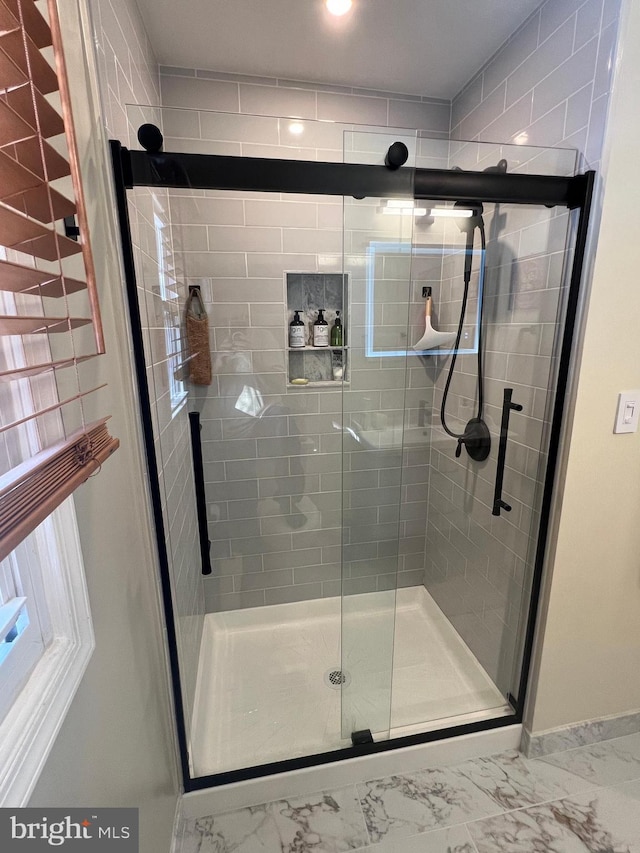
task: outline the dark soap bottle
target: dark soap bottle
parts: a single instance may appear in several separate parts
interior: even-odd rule
[[[292,348],[304,348],[306,343],[305,336],[305,326],[299,315],[300,311],[295,309],[294,313],[294,317],[290,324],[289,331],[289,346]]]
[[[328,324],[324,317],[324,309],[319,309],[318,317],[313,326],[313,345],[316,347],[329,347],[329,331]]]

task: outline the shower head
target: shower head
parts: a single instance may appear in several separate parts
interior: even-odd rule
[[[465,211],[472,210],[471,216],[465,215],[457,220],[458,228],[464,233],[473,232],[474,229],[480,226],[484,210],[482,202],[459,200],[454,203],[453,207],[465,210]],[[496,165],[489,166],[482,170],[485,173],[506,173],[508,166],[506,159],[501,158]],[[459,171],[464,171],[458,166],[454,166],[452,170]]]

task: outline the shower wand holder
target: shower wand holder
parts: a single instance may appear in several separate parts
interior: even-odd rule
[[[491,438],[489,430],[485,422],[479,418],[472,418],[467,424],[463,435],[458,438],[458,442],[455,453],[456,459],[461,456],[463,444],[466,449],[469,456],[475,461],[483,461],[488,458],[491,448]]]

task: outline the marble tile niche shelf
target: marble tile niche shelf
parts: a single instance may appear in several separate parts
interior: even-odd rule
[[[342,384],[348,384],[347,335],[348,277],[340,273],[325,274],[321,273],[304,273],[286,272],[287,313],[287,343],[290,323],[297,309],[305,324],[305,339],[308,343],[303,347],[287,347],[289,388],[335,388]],[[343,346],[316,347],[312,345],[313,325],[321,308],[331,330],[334,324],[336,313],[340,312],[343,330]],[[342,368],[342,378],[334,379],[334,370],[337,366]],[[307,384],[292,384],[292,379],[308,379]]]

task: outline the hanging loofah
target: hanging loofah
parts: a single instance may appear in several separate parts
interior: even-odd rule
[[[189,290],[186,309],[186,329],[189,357],[189,379],[191,383],[199,385],[211,385],[212,378],[211,354],[209,340],[209,325],[207,315],[199,288],[193,287]]]

